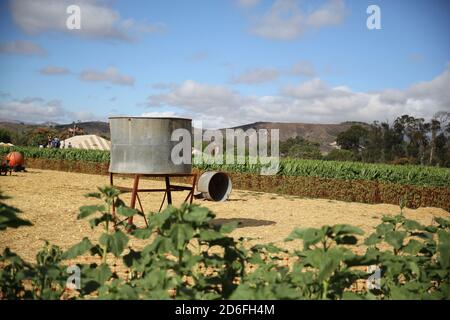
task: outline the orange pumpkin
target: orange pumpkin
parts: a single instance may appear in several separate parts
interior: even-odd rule
[[[16,151],[17,152],[12,152],[7,155],[6,158],[7,161],[10,167],[23,166],[24,162],[24,158],[22,154],[21,153]]]

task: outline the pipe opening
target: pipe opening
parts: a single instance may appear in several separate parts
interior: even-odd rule
[[[227,200],[231,192],[232,186],[231,180],[229,176],[225,173],[221,172],[205,172],[199,179],[198,186],[198,190],[201,191],[203,196],[208,199],[214,201],[218,201],[218,202]]]

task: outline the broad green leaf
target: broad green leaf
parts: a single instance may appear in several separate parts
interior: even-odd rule
[[[416,262],[412,261],[411,261],[408,263],[411,270],[417,277],[420,277],[421,273],[420,274],[420,269]]]
[[[392,224],[396,224],[400,222],[400,218],[399,220],[398,216],[391,216],[385,215],[382,217],[382,221],[386,223]]]
[[[445,268],[450,268],[450,232],[446,232],[442,230],[438,230],[439,243],[437,249],[439,253],[439,261],[442,267]]]
[[[121,192],[117,189],[112,186],[108,185],[103,187],[98,187],[98,191],[99,190],[101,194],[110,199],[111,199],[120,195]]]
[[[392,231],[385,234],[385,241],[397,250],[401,248],[403,244],[403,241],[406,235],[406,233],[401,231]]]
[[[439,227],[444,228],[450,228],[450,220],[447,220],[443,218],[437,217],[436,216],[435,221],[438,223]]]
[[[141,257],[141,253],[130,249],[130,252],[122,257],[125,265],[129,268],[131,268],[135,263],[138,264]]]
[[[432,233],[436,233],[438,229],[437,227],[433,226],[426,226],[425,229],[426,231]]]
[[[147,218],[149,225],[151,228],[155,227],[159,228],[160,227],[168,221],[178,210],[172,206],[168,206],[163,212],[159,213],[149,214]]]
[[[135,215],[139,214],[139,211],[135,209],[127,207],[121,206],[116,209],[117,213],[123,216],[127,217],[131,217]]]
[[[296,239],[300,239],[303,240],[305,250],[309,249],[310,246],[315,244],[319,242],[323,239],[325,235],[323,230],[319,229],[311,228],[303,229],[295,228],[291,233],[285,240],[286,241],[291,241]]]
[[[336,236],[352,234],[353,235],[363,235],[364,233],[365,232],[361,229],[360,228],[345,224],[339,224],[332,227],[332,230],[335,235]]]
[[[107,264],[102,264],[99,266],[95,264],[92,264],[88,266],[82,266],[81,273],[82,277],[81,282],[82,286],[81,290],[82,294],[89,294],[95,291],[107,281],[111,278],[112,274],[111,270]]]
[[[236,229],[239,224],[239,221],[235,221],[225,224],[221,225],[220,230],[218,230],[222,233],[226,234],[230,233],[234,230]]]
[[[82,219],[87,217],[97,212],[104,212],[105,210],[105,206],[101,205],[90,205],[88,206],[84,206],[80,207],[80,211],[77,217],[77,219]]]
[[[408,253],[412,255],[417,255],[424,246],[423,243],[420,242],[414,239],[411,239],[403,249],[403,252]]]
[[[136,228],[132,233],[133,236],[139,239],[147,239],[152,235],[153,231],[151,228]]]
[[[208,229],[209,230],[204,230],[200,232],[199,237],[200,240],[205,241],[210,241],[220,239],[225,237],[223,234],[217,231]]]
[[[386,223],[382,223],[377,226],[376,229],[377,234],[381,235],[385,235],[385,234],[394,230],[394,226],[392,224]]]
[[[63,259],[72,259],[77,257],[81,255],[90,250],[93,246],[93,245],[87,237],[84,237],[82,241],[68,249],[63,255]]]
[[[424,228],[424,226],[423,226],[419,223],[417,221],[406,219],[404,225],[403,223],[403,227],[407,230],[411,231],[412,230],[423,230]]]
[[[181,250],[184,249],[185,244],[186,244],[192,239],[194,232],[194,231],[190,225],[186,224],[177,224],[172,227],[171,233],[170,231],[170,236],[173,242],[174,246],[177,250]]]
[[[378,233],[374,233],[369,236],[369,237],[365,239],[364,244],[370,246],[374,245],[382,241],[382,239]]]
[[[128,242],[129,238],[122,231],[118,230],[111,235],[106,233],[102,234],[99,240],[100,244],[107,247],[107,251],[112,253],[118,258],[125,248]]]
[[[108,221],[114,221],[114,219],[112,215],[110,214],[105,214],[107,213],[103,214],[99,217],[96,217],[89,220],[89,224],[92,229],[102,223]]]
[[[211,219],[206,219],[208,218],[210,214],[210,210],[204,207],[192,206],[191,206],[189,211],[184,214],[184,219],[185,221],[194,222],[198,224],[204,223],[205,222]]]

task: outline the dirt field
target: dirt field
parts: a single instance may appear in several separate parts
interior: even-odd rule
[[[22,217],[31,221],[35,226],[0,232],[0,250],[9,247],[29,261],[33,260],[37,251],[42,247],[44,239],[65,249],[78,242],[84,235],[95,240],[98,236],[88,225],[87,221],[77,220],[78,208],[83,205],[99,203],[94,199],[87,199],[83,195],[89,192],[96,191],[96,187],[109,184],[108,176],[104,176],[32,169],[25,173],[15,173],[11,176],[0,177],[0,190],[12,198],[5,201],[10,205],[17,207],[23,211]],[[294,227],[319,227],[325,224],[347,223],[360,227],[368,234],[377,225],[384,214],[394,215],[399,213],[399,206],[383,204],[376,205],[344,202],[320,199],[306,199],[290,196],[234,190],[229,201],[221,203],[210,202],[205,200],[195,200],[195,203],[206,206],[217,214],[217,223],[239,220],[242,224],[231,234],[236,237],[242,236],[256,238],[258,242],[265,243],[273,242],[281,246],[284,239]],[[448,217],[448,212],[435,208],[420,208],[415,210],[409,209],[404,210],[406,216],[417,220],[428,225],[435,216]],[[145,212],[158,210],[163,194],[141,194]],[[157,181],[141,180],[141,187],[162,187],[162,182]],[[173,195],[175,205],[180,204],[186,194],[178,192]],[[125,186],[131,186],[131,179],[116,178],[116,183]],[[140,247],[146,243],[131,242],[130,245]],[[292,247],[296,243],[288,243],[285,247]],[[123,199],[128,201],[130,196],[124,195]],[[136,223],[142,224],[143,220]]]

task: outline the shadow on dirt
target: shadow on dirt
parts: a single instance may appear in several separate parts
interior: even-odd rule
[[[217,226],[237,221],[239,223],[238,224],[237,228],[254,227],[273,225],[277,223],[274,221],[266,220],[262,220],[243,218],[238,218],[222,219],[218,218],[220,219],[213,219],[211,222],[212,225]]]

